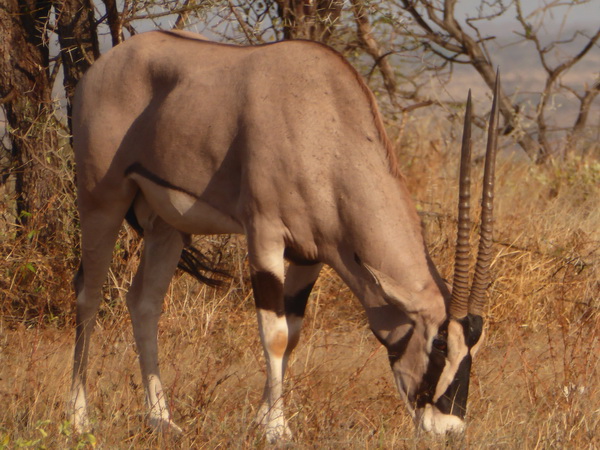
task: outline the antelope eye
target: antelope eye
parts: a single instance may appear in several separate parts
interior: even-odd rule
[[[437,336],[433,341],[432,346],[439,351],[446,353],[447,349],[447,342],[445,339],[441,339]]]

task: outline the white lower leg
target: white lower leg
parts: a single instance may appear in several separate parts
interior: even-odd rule
[[[139,314],[141,308],[132,313],[132,320],[134,323],[134,332],[139,353],[141,371],[144,383],[148,416],[148,422],[150,426],[159,430],[171,429],[172,431],[181,432],[181,428],[172,421],[160,377],[158,365],[158,355],[157,334],[158,314],[153,313],[145,315]]]
[[[87,411],[87,405],[85,389],[81,377],[77,373],[74,377],[71,390],[71,400],[70,404],[71,420],[73,427],[76,432],[81,433],[89,431],[90,427]]]
[[[157,429],[161,430],[166,427],[171,430],[180,433],[182,432],[181,428],[174,423],[171,419],[163,391],[162,384],[158,375],[156,374],[151,374],[147,376],[146,385],[146,401],[149,413],[148,420],[150,426]]]
[[[70,412],[71,421],[75,432],[83,433],[90,431],[90,424],[87,412],[86,383],[86,378],[90,340],[94,329],[95,317],[99,301],[87,302],[85,293],[82,288],[77,297],[77,319],[76,338],[74,354],[74,362],[71,389]]]
[[[271,443],[283,438],[291,438],[291,432],[284,417],[283,398],[283,362],[288,340],[288,331],[285,317],[279,317],[272,311],[258,309],[258,314],[260,333],[264,348],[267,362],[267,379],[263,396],[263,401],[257,417],[260,423],[264,425],[267,438]]]

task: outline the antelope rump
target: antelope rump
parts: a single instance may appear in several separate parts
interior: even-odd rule
[[[245,234],[260,334],[266,358],[267,378],[258,418],[270,442],[291,437],[282,400],[283,379],[290,354],[298,343],[307,299],[324,263],[332,267],[360,300],[374,335],[386,347],[396,384],[416,422],[426,430],[438,433],[463,430],[472,358],[481,344],[485,290],[489,282],[494,161],[497,119],[496,100],[492,108],[486,160],[480,245],[472,289],[468,288],[469,233],[470,95],[467,109],[462,151],[458,242],[452,293],[436,270],[425,247],[419,217],[399,169],[374,98],[364,81],[342,56],[322,44],[304,41],[288,41],[266,45],[242,47],[214,43],[190,32],[149,32],[133,37],[102,56],[79,82],[74,102],[73,125],[79,210],[82,234],[82,262],[75,280],[77,300],[76,336],[71,401],[73,425],[79,430],[89,429],[85,390],[89,344],[116,238],[125,218],[143,233],[145,244],[140,264],[127,296],[145,389],[149,424],[180,431],[169,413],[158,370],[157,329],[163,298],[178,264],[194,273],[202,258],[189,246],[192,234]]]

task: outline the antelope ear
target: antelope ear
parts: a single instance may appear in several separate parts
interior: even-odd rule
[[[359,262],[368,272],[371,276],[374,283],[379,290],[382,297],[388,304],[399,308],[408,314],[415,314],[417,311],[413,297],[409,292],[397,283],[394,279],[365,263]]]

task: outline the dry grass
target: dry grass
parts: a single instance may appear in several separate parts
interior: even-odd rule
[[[463,436],[443,439],[417,434],[396,393],[385,352],[371,335],[358,303],[330,269],[324,271],[311,297],[300,347],[291,365],[286,394],[287,409],[295,439],[284,448],[482,448],[600,448],[599,304],[600,292],[600,163],[591,160],[574,160],[542,168],[504,156],[499,160],[495,279],[491,288],[487,340],[475,363],[469,409],[469,428]],[[140,243],[125,231],[117,249],[109,286],[94,340],[90,374],[89,399],[95,434],[73,437],[65,413],[72,352],[72,299],[68,280],[76,262],[75,228],[71,225],[57,243],[45,244],[28,235],[4,237],[0,267],[0,291],[3,298],[0,340],[0,447],[73,448],[238,448],[266,446],[261,432],[253,422],[265,377],[252,297],[246,273],[242,239],[225,239],[219,253],[237,276],[224,291],[202,287],[186,276],[177,276],[166,299],[160,330],[162,371],[175,420],[186,430],[182,437],[149,432],[144,425],[142,388],[130,324],[122,298],[139,252]],[[408,126],[403,142],[402,163],[421,212],[432,254],[444,276],[450,277],[455,223],[455,142],[420,135]]]

